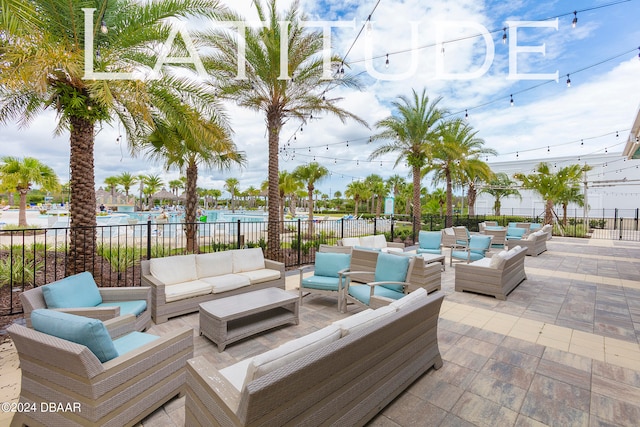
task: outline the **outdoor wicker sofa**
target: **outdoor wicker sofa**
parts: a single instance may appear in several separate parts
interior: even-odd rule
[[[517,244],[527,249],[526,254],[530,256],[537,256],[547,250],[546,242],[548,239],[548,233],[541,230],[539,230],[529,234],[527,237],[517,241]]]
[[[438,347],[437,334],[438,317],[444,295],[441,291],[427,295],[425,290],[419,290],[387,306],[374,310],[368,309],[267,352],[242,361],[218,371],[204,355],[188,360],[185,412],[186,426],[224,425],[229,426],[314,426],[325,425],[348,426],[364,425],[410,385],[432,367],[438,370],[443,364]]]
[[[387,242],[384,234],[379,234],[377,235],[371,235],[356,237],[346,237],[338,240],[337,244],[340,246],[346,246],[359,248],[378,249],[384,252],[403,252],[405,247],[404,243],[394,242]]]
[[[130,426],[134,425],[173,398],[184,393],[186,365],[187,360],[193,356],[193,329],[183,328],[161,337],[130,330],[128,334],[118,340],[111,340],[108,336],[113,330],[103,328],[109,323],[67,313],[44,309],[34,311],[34,321],[36,329],[40,329],[37,321],[52,327],[51,333],[73,334],[74,341],[14,324],[7,329],[19,355],[21,377],[20,404],[22,408],[32,409],[15,412],[11,426]],[[133,327],[133,315],[125,315],[113,320],[110,324],[124,323]],[[112,346],[111,355],[106,358],[105,341]]]
[[[503,251],[494,255],[490,258],[486,258],[467,264],[457,264],[455,271],[455,291],[469,291],[487,295],[491,295],[500,300],[506,300],[507,295],[524,280],[526,279],[524,264],[527,249],[522,247],[517,246],[508,251]]]
[[[283,263],[265,259],[261,248],[252,248],[202,254],[180,255],[141,261],[142,277],[142,285],[151,287],[151,317],[156,324],[165,323],[169,318],[198,311],[199,303],[229,296],[271,287],[285,288],[285,271]]]

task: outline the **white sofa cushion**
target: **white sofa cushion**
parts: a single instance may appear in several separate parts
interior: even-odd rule
[[[218,371],[223,376],[239,391],[241,390],[244,384],[247,371],[249,365],[252,361],[254,357],[250,357],[243,360]]]
[[[349,246],[351,247],[356,246],[361,246],[360,239],[356,237],[346,237],[348,238],[343,238],[342,241],[343,246]]]
[[[497,269],[501,267],[504,263],[506,260],[507,251],[502,251],[490,257],[490,262],[489,267]]]
[[[212,291],[215,294],[240,288],[251,284],[250,279],[240,274],[224,274],[226,275],[215,276],[203,278],[198,280],[208,283],[211,287]]]
[[[360,237],[360,246],[366,247],[369,248],[380,248],[383,246],[376,246],[375,236],[371,235],[369,236],[364,236]]]
[[[182,255],[159,258],[152,258],[150,261],[150,272],[155,278],[167,285],[172,285],[180,283],[192,281],[197,279],[196,260],[196,255]]]
[[[490,268],[491,260],[491,258],[487,257],[471,262],[469,265],[476,267]]]
[[[395,252],[402,253],[405,251],[401,248],[391,247],[385,247],[379,249],[383,252]]]
[[[396,308],[397,311],[401,310],[408,305],[409,305],[426,297],[428,292],[423,288],[419,288],[414,291],[403,297],[390,303],[389,306]]]
[[[210,294],[212,290],[211,284],[205,282],[200,280],[195,280],[191,281],[185,282],[165,286],[165,298],[166,302],[171,302],[191,297]]]
[[[385,237],[384,234],[380,234],[373,236],[374,243],[374,247],[377,248],[386,248],[387,246],[387,242]]]
[[[233,264],[233,273],[238,273],[262,269],[265,268],[263,251],[260,247],[256,248],[232,250]]]
[[[277,270],[263,268],[258,270],[248,271],[236,274],[239,276],[242,276],[246,278],[253,284],[261,283],[272,280],[276,280],[280,278],[280,272]]]
[[[352,316],[334,322],[333,324],[339,326],[342,332],[342,337],[346,336],[351,333],[353,333],[365,328],[394,313],[397,311],[396,307],[389,305],[382,307],[375,310],[367,309]]]
[[[522,247],[518,245],[513,248],[509,249],[505,257],[506,260],[508,260],[514,256],[521,248]]]
[[[243,388],[252,381],[292,362],[296,361],[320,348],[340,339],[341,333],[340,328],[334,325],[329,326],[284,344],[274,349],[261,354],[254,357],[248,366],[246,375],[243,384]]]
[[[197,278],[201,278],[231,274],[233,269],[233,257],[231,251],[223,251],[219,252],[216,252],[196,255]]]

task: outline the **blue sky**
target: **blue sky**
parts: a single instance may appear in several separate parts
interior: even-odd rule
[[[325,193],[343,191],[348,182],[376,172],[385,178],[396,173],[409,179],[408,170],[401,164],[394,169],[395,157],[390,155],[370,163],[367,158],[376,145],[367,143],[375,122],[391,114],[390,103],[398,96],[425,89],[431,98],[443,96],[442,104],[462,118],[467,110],[469,122],[488,146],[498,151],[498,156],[489,158],[489,163],[520,159],[541,158],[582,153],[621,152],[640,103],[640,27],[636,24],[640,11],[640,0],[632,0],[613,5],[617,1],[497,1],[463,0],[457,1],[381,0],[373,13],[371,29],[353,41],[377,2],[326,0],[315,2],[302,0],[302,8],[313,20],[352,21],[354,27],[334,31],[334,51],[342,56],[353,45],[346,62],[352,62],[352,72],[361,75],[364,91],[338,90],[331,93],[344,98],[341,105],[362,117],[372,126],[371,131],[355,123],[343,124],[329,117],[316,118],[300,131],[300,123],[288,122],[281,135],[281,145],[289,143],[288,154],[280,158],[280,168],[290,170],[315,158],[332,172],[318,187]],[[266,178],[267,150],[263,115],[227,105],[238,147],[249,155],[247,168],[229,172],[201,171],[199,186],[222,189],[224,178],[233,176],[239,179],[241,188],[259,185]],[[10,126],[0,129],[0,144],[3,154],[36,157],[54,167],[63,182],[68,180],[69,135],[54,137],[55,114],[40,116],[27,130]],[[165,174],[160,166],[141,158],[131,158],[125,141],[116,142],[121,131],[116,127],[104,126],[96,136],[96,185],[103,185],[104,178],[125,171],[133,173],[164,173],[168,181],[179,176],[175,170]],[[519,73],[559,73],[558,82],[509,78],[509,55],[514,46],[502,43],[502,30],[508,22],[537,21],[558,15],[557,28],[517,28],[518,46],[544,46],[545,53],[521,53],[517,55]],[[486,73],[473,79],[445,79],[436,72],[436,62],[441,61],[446,72],[468,73],[478,70],[489,51],[482,37],[474,37],[479,28],[499,31],[491,34],[494,56]],[[371,62],[382,78],[376,78],[366,71],[364,61],[366,43],[371,43],[373,56],[384,56]],[[228,5],[246,16],[251,17],[250,0],[226,1]],[[444,34],[444,54],[435,46],[437,27],[449,24]],[[390,79],[409,70],[412,55],[417,60],[416,72],[395,80]],[[576,29],[571,26],[574,10],[578,11]],[[411,25],[416,27],[417,39],[412,42]],[[423,183],[432,190],[434,186],[427,177]],[[508,34],[511,42],[515,29],[510,27]],[[566,84],[568,72],[572,83],[569,89]],[[292,2],[281,1],[279,6],[286,7]],[[387,69],[384,64],[387,53],[390,63]],[[515,106],[508,104],[512,93]],[[458,38],[466,38],[456,42],[445,42]],[[412,50],[412,46],[429,46]],[[625,52],[620,58],[607,60]]]

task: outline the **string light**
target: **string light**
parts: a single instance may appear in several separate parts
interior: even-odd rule
[[[389,55],[387,54],[386,56],[385,67],[388,68],[389,66]]]
[[[108,28],[105,21],[103,20],[102,19],[100,29],[103,34],[107,34],[108,32]]]
[[[550,150],[550,146],[547,147],[547,151],[549,154]]]
[[[572,87],[571,86],[571,81],[570,76],[571,75],[567,74],[567,78],[566,83],[568,88]]]
[[[619,134],[617,130],[616,132],[616,138],[620,137],[619,136]]]
[[[577,11],[572,12],[574,13],[574,17],[572,21],[572,28],[575,28],[577,24],[578,20],[577,15]]]
[[[469,116],[467,111],[465,108],[465,120],[468,120],[469,118]]]
[[[519,152],[516,152],[516,158],[519,158]]]
[[[512,93],[510,96],[510,105],[513,106],[514,106],[514,102],[513,95]]]
[[[503,28],[504,34],[503,32],[502,40],[503,44],[506,44],[507,42],[507,31],[506,33],[507,28],[505,27]]]

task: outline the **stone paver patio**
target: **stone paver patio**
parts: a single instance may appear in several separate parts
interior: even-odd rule
[[[476,294],[453,292],[455,265],[443,273],[443,290],[446,295],[439,321],[439,343],[444,362],[442,369],[429,371],[372,420],[371,426],[630,426],[638,426],[640,417],[640,243],[593,239],[589,240],[554,237],[547,245],[549,250],[537,257],[526,257],[525,266],[528,278],[503,301]],[[195,355],[205,355],[216,367],[221,368],[322,327],[346,315],[337,312],[335,299],[310,295],[300,310],[300,326],[282,327],[230,346],[221,354],[211,342],[197,334],[199,316],[191,314],[151,328],[149,332],[161,335],[172,329],[186,325],[194,328]],[[20,376],[17,357],[12,344],[0,345],[0,401],[15,401],[19,393]],[[184,397],[170,402],[141,422],[145,426],[181,426],[184,422]],[[298,280],[297,274],[287,277],[287,289],[296,290]],[[9,424],[10,414],[0,414],[0,425]]]

